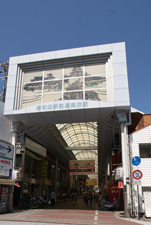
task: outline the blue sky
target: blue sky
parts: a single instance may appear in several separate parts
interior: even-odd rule
[[[151,0],[25,0],[0,0],[1,11],[0,14],[1,27],[0,38],[0,61],[7,61],[9,57],[14,56],[49,51],[80,47],[120,42],[126,42],[126,48],[129,82],[131,106],[146,113],[151,113],[151,104],[150,100],[151,96],[151,92],[150,88],[151,84],[151,72],[150,68],[151,62]]]

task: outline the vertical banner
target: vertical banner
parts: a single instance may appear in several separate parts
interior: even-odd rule
[[[43,159],[42,162],[42,177],[47,177],[47,159]]]

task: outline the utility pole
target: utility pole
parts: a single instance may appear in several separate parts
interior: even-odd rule
[[[0,93],[3,99],[3,101],[5,101],[6,87],[7,83],[8,71],[9,62],[7,61],[8,62],[4,62],[0,63],[0,73],[1,73],[4,75],[0,77],[0,81],[4,81],[4,85],[3,83],[1,89]]]

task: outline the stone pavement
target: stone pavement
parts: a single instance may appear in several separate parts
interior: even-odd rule
[[[77,199],[77,204],[73,205],[71,201],[69,201],[56,204],[54,208],[48,205],[45,207],[41,209],[19,210],[14,210],[14,213],[0,214],[0,225],[8,225],[6,224],[13,225],[45,225],[48,223],[52,225],[52,224],[59,225],[63,224],[64,225],[88,225],[92,224],[105,225],[135,225],[140,224],[144,225],[148,224],[149,225],[151,223],[144,221],[139,221],[135,219],[124,219],[119,217],[119,212],[106,211],[102,211],[98,208],[98,204],[94,202],[92,206],[86,206],[81,197]]]

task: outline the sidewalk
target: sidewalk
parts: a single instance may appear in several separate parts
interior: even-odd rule
[[[114,214],[116,218],[120,218],[126,221],[134,222],[138,224],[147,225],[151,224],[151,218],[147,218],[141,217],[139,221],[137,218],[125,218],[124,215],[124,211],[117,211],[115,212],[114,213]]]

